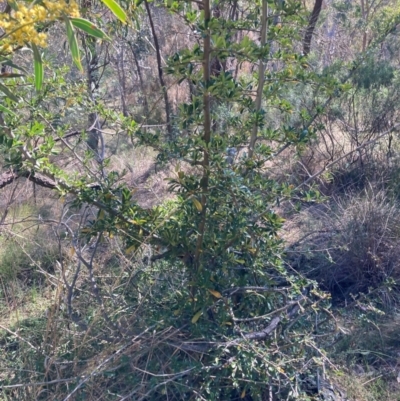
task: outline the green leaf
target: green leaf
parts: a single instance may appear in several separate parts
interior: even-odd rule
[[[24,76],[23,74],[9,73],[3,73],[1,74],[0,75],[0,79],[4,79],[13,78],[23,77]]]
[[[110,38],[101,30],[94,25],[91,21],[81,18],[71,18],[70,20],[73,26],[81,30],[94,37],[101,39],[105,39],[110,40]]]
[[[202,211],[202,205],[197,198],[193,197],[192,196],[192,200],[197,210],[200,212]]]
[[[79,49],[77,41],[71,21],[67,18],[65,18],[66,27],[68,40],[73,61],[77,67],[81,72],[83,72],[83,68],[81,64],[80,58]]]
[[[26,69],[13,63],[11,60],[5,59],[5,61],[2,60],[1,63],[3,65],[5,65],[18,70],[22,72],[24,75],[28,75],[28,73]]]
[[[125,254],[127,254],[128,255],[137,250],[137,244],[134,244],[132,245],[125,250]]]
[[[113,0],[102,0],[102,1],[112,12],[121,22],[126,23],[127,16],[126,15],[126,14],[119,4]]]
[[[15,117],[16,117],[16,114],[12,111],[6,107],[0,104],[0,112],[3,112],[11,115]]]
[[[31,45],[33,51],[34,57],[34,63],[35,83],[35,87],[38,92],[41,88],[43,83],[44,73],[43,64],[41,56],[39,51],[37,47],[33,42]]]
[[[219,299],[223,297],[222,296],[221,293],[215,290],[209,289],[208,290],[214,297]]]
[[[199,320],[203,313],[201,309],[200,311],[199,311],[192,317],[191,321],[193,324],[197,323],[198,319]]]
[[[16,102],[19,102],[19,98],[12,93],[6,86],[0,83],[0,91],[1,91],[8,97],[12,100]]]

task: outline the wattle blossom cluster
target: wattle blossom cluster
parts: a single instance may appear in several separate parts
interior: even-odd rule
[[[37,32],[48,23],[52,22],[65,16],[74,17],[79,17],[79,8],[77,3],[73,0],[67,2],[64,0],[44,0],[39,4],[30,5],[25,1],[18,1],[15,3],[18,9],[17,11],[13,10],[9,13],[4,13],[0,14],[0,27],[1,31],[0,44],[0,53],[10,53],[16,48],[24,45],[28,43],[32,43],[41,47],[45,47],[47,43],[47,36],[45,32]]]

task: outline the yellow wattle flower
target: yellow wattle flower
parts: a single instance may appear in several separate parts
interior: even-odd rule
[[[79,17],[79,9],[78,4],[74,1],[70,1],[68,5],[64,0],[58,1],[44,0],[42,5],[36,4],[28,8],[25,1],[17,1],[16,4],[19,10],[11,12],[11,15],[7,14],[0,14],[0,27],[4,32],[4,39],[0,41],[0,53],[9,53],[14,48],[25,45],[27,43],[33,43],[41,47],[46,47],[47,34],[37,31],[37,24],[52,22],[60,18],[64,15],[72,17]]]

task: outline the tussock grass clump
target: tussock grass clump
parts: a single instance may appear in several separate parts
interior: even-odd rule
[[[348,374],[347,372],[341,376],[337,376],[337,380],[346,390],[349,400],[375,401],[379,401],[383,400],[388,401],[400,401],[400,395],[397,383],[389,381],[387,377],[373,377],[359,376],[352,374]]]
[[[33,272],[38,270],[37,268],[44,271],[53,271],[55,260],[59,257],[59,253],[55,243],[51,243],[47,237],[47,239],[42,237],[36,242],[32,239],[30,239],[24,243],[19,241],[14,238],[9,238],[1,241],[0,262],[0,276],[5,280],[15,279],[19,274],[23,280],[23,278],[29,278]]]
[[[16,207],[10,210],[9,216],[6,220],[0,238],[0,278],[5,282],[18,278],[23,281],[35,279],[39,277],[37,273],[41,274],[43,279],[43,273],[53,271],[55,262],[60,256],[57,239],[53,231],[47,226],[39,223],[37,216],[44,218],[48,217],[50,212],[45,207],[37,208],[26,205]]]
[[[398,334],[400,327],[400,321],[398,313],[384,314],[364,310],[360,313],[360,307],[353,307],[358,303],[353,303],[345,309],[341,309],[340,313],[336,313],[337,324],[340,329],[336,341],[327,349],[328,355],[339,369],[331,372],[331,379],[340,387],[345,389],[349,400],[372,401],[384,400],[393,401],[400,401],[400,386],[398,377],[399,355],[398,351],[400,343]]]
[[[400,212],[398,203],[387,196],[383,190],[375,192],[371,187],[358,194],[348,194],[341,198],[337,198],[328,204],[322,207],[311,209],[306,213],[308,221],[306,235],[295,244],[290,251],[297,256],[296,266],[319,282],[332,293],[334,300],[349,298],[351,294],[373,292],[386,308],[398,302],[398,294],[395,290],[396,284],[400,279],[400,249],[398,245],[400,237]]]

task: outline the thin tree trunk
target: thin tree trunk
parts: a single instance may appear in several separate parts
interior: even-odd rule
[[[98,68],[99,58],[96,46],[96,40],[94,37],[84,34],[82,37],[82,43],[84,48],[85,54],[87,74],[87,85],[88,95],[94,106],[95,104],[94,93],[98,87],[99,83],[99,79],[96,75],[98,72]],[[104,161],[105,153],[105,148],[103,135],[101,134],[99,117],[97,112],[91,112],[88,116],[88,126],[89,124],[87,145],[96,155],[97,160],[100,164]],[[89,10],[91,9],[92,4],[91,0],[86,0],[83,5],[84,9]]]
[[[131,50],[136,68],[137,70],[140,84],[143,95],[144,110],[146,115],[146,119],[150,118],[149,117],[149,109],[147,99],[147,95],[145,87],[141,69],[139,62],[137,58],[133,44],[129,41],[128,44]]]
[[[87,41],[94,42],[93,38],[84,37],[83,41],[85,50],[85,55],[87,67],[87,85],[89,97],[94,106],[95,103],[94,93],[98,86],[98,81],[95,76],[98,65],[98,59],[97,52],[95,48],[95,43],[91,43],[93,46],[88,45]],[[100,164],[104,159],[104,155],[105,151],[104,146],[104,140],[100,130],[100,124],[99,117],[97,112],[90,112],[88,116],[88,126],[89,124],[87,144],[93,151],[96,155],[97,159]],[[90,54],[88,48],[90,46]]]
[[[153,21],[149,4],[147,0],[144,3],[148,16],[153,37],[155,49],[156,49],[156,57],[157,61],[158,73],[160,83],[163,94],[165,104],[165,108],[167,128],[169,138],[172,139],[171,113],[171,109],[166,84],[164,80],[162,67],[160,46],[159,45],[158,39]]]
[[[311,48],[311,43],[313,35],[313,33],[321,11],[323,0],[316,0],[314,6],[312,13],[310,17],[308,26],[304,37],[303,46],[303,53],[306,57],[309,53]]]
[[[201,251],[202,251],[204,235],[206,227],[207,209],[207,195],[209,183],[209,150],[208,146],[211,140],[212,125],[211,118],[211,112],[210,108],[211,98],[209,87],[211,72],[211,38],[208,26],[211,18],[210,0],[203,0],[204,23],[206,28],[203,41],[204,45],[203,58],[203,75],[204,85],[203,100],[204,126],[203,139],[205,144],[203,154],[203,172],[200,184],[202,193],[201,196],[201,218],[198,229],[198,233],[194,259],[194,266],[196,270],[199,268]]]
[[[121,102],[123,115],[126,117],[128,116],[127,106],[126,101],[126,78],[124,66],[124,42],[119,45],[117,56],[117,72],[119,81]]]
[[[263,89],[264,88],[266,63],[261,59],[259,60],[258,77],[258,81],[257,94],[254,106],[254,110],[258,115],[261,110]],[[262,7],[262,15],[261,38],[261,48],[265,47],[267,34],[268,22],[267,18],[268,16],[268,5],[267,0],[263,0]],[[256,121],[253,126],[248,151],[248,157],[252,158],[254,154],[254,150],[258,135],[258,121]]]
[[[363,53],[365,51],[367,47],[368,37],[367,29],[366,28],[368,23],[369,17],[369,5],[368,0],[361,0],[361,9],[362,15],[365,25],[365,27],[363,33],[362,45],[362,49]]]

